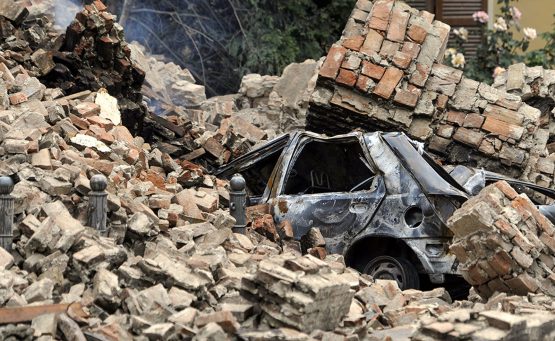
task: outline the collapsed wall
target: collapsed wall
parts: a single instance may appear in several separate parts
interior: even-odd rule
[[[326,134],[344,133],[356,128],[367,130],[404,131],[412,137],[425,143],[427,148],[445,162],[457,164],[461,163],[503,173],[551,187],[555,168],[552,160],[544,158],[549,131],[541,127],[539,110],[524,103],[520,97],[465,77],[461,70],[441,64],[451,27],[434,19],[434,14],[414,9],[400,1],[388,0],[359,0],[348,21],[340,40],[332,46],[320,70],[316,88],[311,98],[307,120],[307,129]]]
[[[448,221],[448,226],[455,236],[450,249],[460,263],[459,269],[466,281],[472,285],[482,297],[489,297],[496,292],[523,295],[530,293],[544,293],[548,295],[555,295],[555,244],[555,227],[536,207],[524,193],[520,195],[507,183],[502,181],[487,187],[476,196],[467,201]]]

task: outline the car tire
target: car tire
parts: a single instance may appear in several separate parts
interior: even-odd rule
[[[364,269],[364,273],[365,273],[371,276],[375,279],[383,279],[396,280],[401,290],[412,289],[419,289],[420,283],[419,275],[414,265],[405,258],[388,256],[384,255],[385,256],[379,256],[370,260]]]

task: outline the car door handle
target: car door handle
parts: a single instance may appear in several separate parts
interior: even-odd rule
[[[350,205],[350,212],[357,214],[359,213],[363,213],[367,211],[369,206],[368,205],[367,203],[354,203]]]

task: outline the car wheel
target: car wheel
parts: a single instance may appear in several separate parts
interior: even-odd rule
[[[419,276],[415,267],[407,260],[405,258],[388,256],[380,256],[371,260],[364,269],[364,273],[369,275],[376,279],[396,280],[401,290],[412,289],[418,289],[420,285]]]

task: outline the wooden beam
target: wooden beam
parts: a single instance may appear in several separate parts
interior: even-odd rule
[[[0,308],[0,324],[8,324],[32,321],[35,317],[46,314],[57,314],[67,312],[69,316],[76,314],[83,315],[78,311],[82,311],[82,305],[78,302],[65,304],[57,304],[33,306]]]

